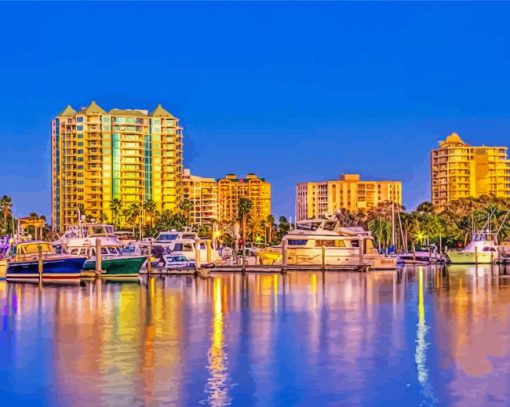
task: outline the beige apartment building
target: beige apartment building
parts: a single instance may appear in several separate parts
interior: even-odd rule
[[[507,147],[472,146],[466,143],[456,133],[452,133],[444,141],[439,142],[439,148],[432,150],[430,155],[431,175],[431,202],[437,208],[442,208],[449,202],[460,198],[473,197],[478,197],[482,195],[491,195],[497,197],[510,198],[510,162],[507,156]]]
[[[190,213],[190,221],[194,224],[205,224],[213,220],[218,220],[218,190],[216,180],[213,178],[208,178],[192,175],[189,169],[185,169],[183,174],[182,185],[182,197],[192,203],[193,207]]]
[[[394,202],[402,205],[402,186],[400,181],[369,181],[361,180],[359,174],[342,174],[338,180],[298,183],[296,189],[296,217],[298,221],[308,219],[320,217],[327,215],[334,215],[336,211],[343,208],[350,211],[367,210],[375,207],[384,202]]]
[[[254,174],[249,174],[244,178],[239,178],[234,174],[229,174],[217,181],[218,195],[218,221],[230,222],[238,220],[238,206],[240,198],[246,198],[250,199],[252,203],[251,216],[255,219],[261,220],[267,218],[271,213],[271,185],[263,178],[258,177]]]

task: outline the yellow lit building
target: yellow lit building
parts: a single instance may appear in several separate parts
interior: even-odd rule
[[[259,177],[254,174],[249,174],[243,179],[239,178],[233,174],[229,174],[217,181],[218,195],[218,220],[228,222],[238,220],[238,206],[240,198],[247,198],[252,202],[251,217],[260,220],[264,219],[271,214],[271,185],[264,179]]]
[[[158,210],[176,210],[180,190],[183,164],[183,152],[182,130],[177,119],[159,105],[150,113],[146,110],[127,110],[113,109],[108,112],[93,102],[88,106],[76,112],[70,105],[52,120],[52,222],[54,230],[61,230],[67,225],[77,223],[78,210],[99,220],[105,216],[112,220],[111,201],[118,198],[125,208],[133,203],[140,204],[150,200],[154,201]]]
[[[506,198],[510,197],[510,162],[507,156],[507,147],[469,146],[456,133],[452,133],[443,141],[439,142],[439,148],[431,151],[431,190],[432,204],[439,208],[444,207],[449,201],[467,197],[477,197],[484,195]]]
[[[185,169],[184,172],[182,182],[182,198],[188,200],[193,204],[193,208],[190,212],[190,220],[192,224],[204,224],[218,219],[218,192],[216,180],[213,178],[207,178],[196,176],[191,174],[189,169]]]
[[[338,210],[343,208],[351,211],[366,210],[376,207],[380,204],[386,202],[394,202],[402,205],[402,186],[400,181],[363,181],[358,174],[342,174],[339,180],[299,183],[296,189],[296,217],[298,221],[301,220],[319,217],[329,214],[332,215]]]

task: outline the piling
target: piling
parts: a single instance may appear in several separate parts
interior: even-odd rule
[[[195,268],[197,272],[201,267],[200,249],[200,248],[199,244],[195,244]]]
[[[43,259],[42,246],[40,245],[38,245],[38,270],[39,282],[43,281],[42,280],[43,274]]]
[[[96,243],[95,247],[96,255],[95,270],[96,274],[101,275],[102,273],[102,261],[101,244],[101,240],[100,238],[96,238]]]
[[[282,258],[281,262],[282,266],[282,273],[286,273],[287,265],[287,241],[288,240],[284,239],[282,241]]]
[[[359,263],[360,267],[364,268],[364,241],[365,240],[361,239],[359,241]]]
[[[152,271],[152,238],[149,242],[149,255],[147,261],[147,271],[148,275],[150,275]]]
[[[210,240],[206,240],[207,258],[207,263],[210,264],[212,263],[212,251],[211,242]]]
[[[413,263],[416,263],[416,249],[414,241],[412,243],[413,259]]]
[[[322,244],[321,251],[321,259],[322,271],[325,271],[326,255],[326,247],[323,245]]]
[[[475,259],[475,264],[478,264],[478,248],[479,247],[475,246],[474,251],[474,257],[475,255],[474,261]]]

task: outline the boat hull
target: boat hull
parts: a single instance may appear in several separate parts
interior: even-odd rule
[[[41,276],[43,280],[74,280],[80,278],[80,274],[86,259],[85,257],[64,257],[66,258],[48,259],[43,259],[43,268]],[[39,280],[39,264],[38,260],[31,260],[29,261],[9,261],[7,267],[6,276],[7,280],[15,280],[19,281],[34,280]]]
[[[464,252],[461,251],[457,252],[449,252],[448,255],[451,264],[492,264],[497,258],[497,253],[493,252],[477,252],[479,253],[471,252]]]
[[[147,256],[130,256],[128,257],[116,257],[102,260],[101,270],[102,269],[101,277],[108,278],[137,278],[143,265],[147,258]],[[95,270],[95,260],[89,260],[85,263],[84,270],[85,274]]]

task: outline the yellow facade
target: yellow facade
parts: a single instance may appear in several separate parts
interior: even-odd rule
[[[308,182],[298,184],[296,190],[296,216],[297,220],[301,220],[333,215],[340,209],[346,209],[350,211],[367,210],[376,207],[380,204],[386,202],[394,202],[402,205],[402,186],[400,181],[361,181],[359,174],[342,174],[339,180],[326,181],[320,182]]]
[[[240,198],[248,198],[252,203],[251,218],[261,220],[267,218],[271,213],[271,187],[269,183],[253,174],[249,174],[243,179],[238,178],[235,174],[229,174],[224,178],[217,180],[218,196],[218,220],[224,222],[232,222],[238,220],[238,206]]]
[[[449,202],[460,198],[477,197],[484,195],[506,198],[510,197],[510,162],[507,156],[507,147],[469,146],[456,133],[452,133],[443,141],[439,143],[439,148],[431,151],[431,190],[432,204],[438,208],[442,208]]]
[[[96,219],[107,218],[112,219],[111,201],[118,198],[125,208],[134,203],[140,205],[149,200],[154,201],[159,211],[176,210],[182,176],[183,151],[182,130],[177,119],[159,105],[151,114],[146,110],[127,110],[113,109],[107,112],[93,102],[89,106],[78,111],[69,106],[52,121],[52,221],[54,230],[61,230],[67,225],[76,223],[78,219],[78,210]]]
[[[204,224],[209,223],[213,220],[218,220],[218,190],[216,180],[213,178],[207,178],[196,176],[191,174],[189,169],[185,169],[184,172],[182,182],[182,197],[193,204],[193,208],[190,212],[190,220],[192,224]]]

